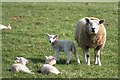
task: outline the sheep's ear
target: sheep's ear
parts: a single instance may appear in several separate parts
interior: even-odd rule
[[[103,20],[101,20],[100,19],[99,24],[101,24],[105,21]]]
[[[88,23],[90,23],[90,20],[87,18],[85,18],[85,21]]]

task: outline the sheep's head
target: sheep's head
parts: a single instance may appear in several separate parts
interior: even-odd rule
[[[93,18],[85,18],[85,20],[87,24],[87,28],[90,34],[97,34],[99,30],[99,27],[101,26],[98,26],[104,22],[104,20],[97,20]]]
[[[56,64],[56,61],[54,57],[52,56],[45,56],[46,59],[45,62],[47,64],[53,65]]]
[[[16,58],[15,62],[21,64],[26,65],[28,62],[28,60],[23,57],[16,57]]]
[[[48,36],[48,40],[51,44],[52,43],[57,40],[57,36],[59,35],[53,35],[45,34]]]

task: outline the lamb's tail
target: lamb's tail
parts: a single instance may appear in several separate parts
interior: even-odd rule
[[[75,55],[77,52],[76,48],[73,42],[72,45],[72,51]]]
[[[80,64],[80,62],[77,51],[75,46],[73,42],[72,49],[73,54],[74,53],[75,58],[76,58],[78,63]]]

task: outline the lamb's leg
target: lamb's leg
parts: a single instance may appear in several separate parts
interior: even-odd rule
[[[73,52],[76,59],[78,63],[79,65],[80,63],[80,62],[78,54],[76,49],[74,45],[73,44],[72,52]]]
[[[94,50],[95,56],[95,64],[99,64],[97,65],[101,66],[100,55],[100,50],[96,49]]]
[[[54,50],[55,54],[55,57],[56,61],[59,61],[59,50]]]
[[[69,64],[71,57],[70,51],[67,51],[65,52],[67,56],[66,64]]]

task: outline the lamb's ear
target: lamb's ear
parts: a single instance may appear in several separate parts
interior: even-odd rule
[[[58,35],[55,35],[55,37],[58,37]]]
[[[15,60],[18,60],[19,58],[20,57],[16,57]]]
[[[46,60],[48,57],[49,56],[45,56]]]
[[[87,18],[85,18],[85,21],[88,23],[90,23],[90,20]]]
[[[106,20],[101,20],[100,19],[99,24],[101,24]]]
[[[9,29],[11,29],[10,23],[8,26]]]
[[[50,34],[46,33],[47,36],[50,36],[48,35]]]
[[[58,35],[55,35],[54,38],[58,37]]]

